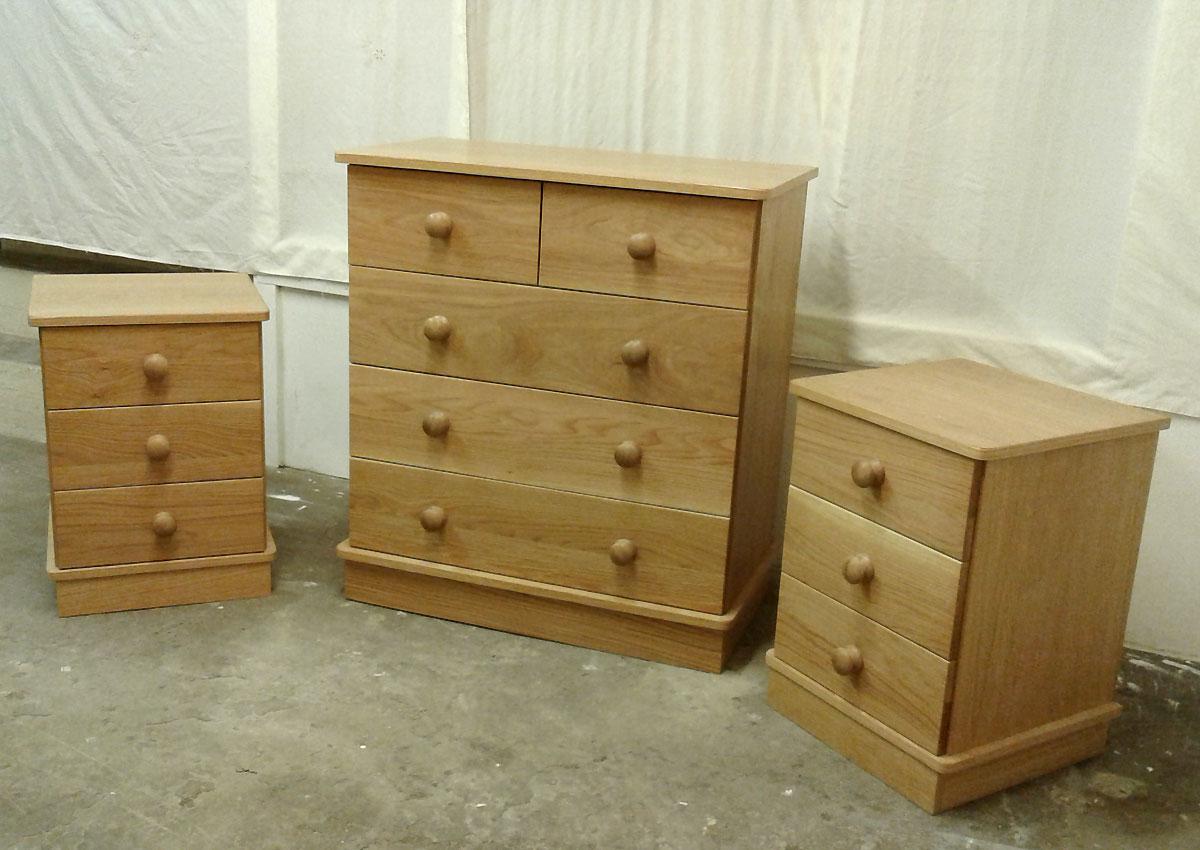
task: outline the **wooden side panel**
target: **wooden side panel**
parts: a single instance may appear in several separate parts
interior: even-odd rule
[[[955,753],[1112,701],[1157,440],[1156,433],[986,463],[973,551],[967,579],[953,707],[949,725],[948,752]]]

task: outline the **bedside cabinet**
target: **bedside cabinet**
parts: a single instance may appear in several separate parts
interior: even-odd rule
[[[1158,431],[1169,425],[1166,415],[1122,405],[962,359],[807,378],[791,383],[798,405],[775,648],[769,654],[769,700],[773,707],[932,813],[949,808],[1103,751],[1109,724],[1120,710],[1113,698]]]
[[[39,328],[51,494],[47,571],[55,583],[59,615],[65,616],[268,595],[271,588],[270,566],[275,551],[265,519],[262,382],[260,326],[268,310],[248,277],[240,274],[36,275],[32,287],[29,322]]]
[[[718,672],[764,592],[781,540],[776,526],[790,345],[809,168],[440,139],[338,153],[337,160],[348,164],[350,289],[350,528],[339,552],[346,564],[346,597],[419,613]]]

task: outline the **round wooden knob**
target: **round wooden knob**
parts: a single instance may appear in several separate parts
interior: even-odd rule
[[[453,228],[453,221],[451,217],[448,213],[438,211],[428,214],[424,221],[424,229],[428,236],[439,239],[445,239],[449,237]]]
[[[151,381],[160,381],[166,378],[169,364],[167,358],[163,355],[159,353],[153,353],[146,356],[143,361],[143,371],[147,379]]]
[[[620,566],[626,566],[632,563],[636,560],[638,553],[638,548],[635,542],[628,539],[622,538],[615,541],[610,548],[610,558],[613,564]]]
[[[424,417],[422,424],[422,429],[429,437],[439,438],[445,436],[450,429],[450,419],[447,413],[440,411],[432,411]]]
[[[844,561],[842,573],[846,581],[852,584],[867,584],[874,578],[875,570],[870,558],[865,552],[851,556]]]
[[[621,359],[628,367],[640,367],[646,364],[650,353],[647,345],[642,339],[635,339],[627,342],[622,346],[621,353]]]
[[[155,535],[161,538],[167,538],[171,536],[175,533],[177,526],[176,521],[172,514],[166,511],[160,511],[153,516],[152,527]]]
[[[836,647],[831,654],[831,662],[834,669],[839,675],[848,676],[859,673],[863,668],[864,663],[862,654],[858,647],[851,645]]]
[[[154,434],[147,439],[145,450],[149,459],[155,461],[160,461],[166,459],[169,455],[171,450],[168,438],[162,434]]]
[[[883,463],[878,459],[863,459],[855,462],[851,469],[851,476],[854,483],[858,486],[864,488],[879,488],[885,480],[885,471]]]
[[[630,468],[637,467],[640,463],[642,459],[642,450],[634,441],[623,441],[618,445],[614,451],[614,458],[617,464],[623,468]]]
[[[426,319],[423,326],[423,333],[426,338],[433,342],[445,342],[450,336],[452,332],[452,325],[447,317],[440,315],[435,315]]]
[[[656,249],[656,245],[654,237],[650,234],[645,232],[640,232],[631,235],[628,240],[627,245],[628,254],[634,259],[639,260],[644,260],[649,259],[654,256]]]
[[[445,510],[441,507],[437,505],[431,505],[426,507],[420,512],[419,517],[420,524],[426,531],[431,532],[439,531],[444,528],[447,518]]]

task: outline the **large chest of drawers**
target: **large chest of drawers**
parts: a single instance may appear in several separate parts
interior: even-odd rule
[[[339,551],[346,563],[345,593],[349,598],[530,635],[718,672],[764,590],[778,547],[779,460],[783,449],[787,374],[807,183],[814,169],[453,140],[425,140],[337,154],[348,165],[350,288],[350,530]]]
[[[1119,710],[1113,696],[1158,431],[1170,423],[1166,416],[1097,398],[962,359],[795,380],[796,427],[775,647],[768,655],[771,705],[930,811],[948,808],[1103,751],[1110,722]]]
[[[267,595],[274,549],[265,520],[261,330],[268,309],[247,276],[240,274],[150,274],[35,276],[30,303],[30,323],[39,327],[51,496],[47,570],[55,585],[59,614],[64,616]]]

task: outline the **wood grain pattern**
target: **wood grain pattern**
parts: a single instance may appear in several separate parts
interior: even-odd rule
[[[741,311],[649,301],[357,267],[352,267],[350,294],[350,354],[352,362],[736,415],[739,403],[746,316]],[[631,340],[643,340],[649,352],[645,365],[630,367],[621,360],[622,347]],[[445,341],[431,340],[423,333],[426,320],[439,314],[448,320],[451,330]]]
[[[51,488],[59,490],[255,477],[263,476],[263,409],[260,401],[245,401],[81,409],[48,411],[46,419]],[[154,434],[167,438],[170,453],[159,461],[147,456],[147,440]]]
[[[268,318],[268,308],[247,275],[234,273],[157,273],[149,274],[35,275],[30,297],[29,322],[35,326],[59,326],[191,323],[258,322]]]
[[[729,511],[736,419],[729,417],[385,369],[354,365],[350,369],[350,440],[352,456],[380,460],[727,516]],[[630,440],[642,449],[641,464],[632,468],[620,468],[613,458],[616,446]],[[447,413],[451,424],[446,437],[428,437],[421,423],[431,410]]]
[[[955,359],[805,378],[793,382],[794,394],[974,459],[997,459],[1165,429],[1171,420],[1165,414],[1133,407],[964,359]]]
[[[349,215],[349,258],[351,264],[533,284],[537,282],[541,184],[537,182],[355,166],[348,169]],[[447,214],[453,224],[448,238],[433,238],[424,230],[425,217],[436,212]]]
[[[59,409],[234,400],[256,400],[262,397],[260,325],[256,323],[224,323],[220,324],[178,324],[77,327],[44,327],[40,332],[45,405],[50,409]],[[148,379],[143,369],[144,358],[156,352],[167,358],[167,377],[159,382]]]
[[[263,551],[265,547],[264,487],[262,478],[65,491],[52,494],[56,563],[60,569],[111,564],[133,563]],[[168,539],[156,536],[151,524],[157,513],[164,511],[171,513],[178,527]]]
[[[791,488],[788,510],[783,563],[784,572],[854,610],[887,627],[944,658],[951,659],[960,585],[964,572],[960,562],[799,489]],[[859,554],[868,555],[875,576],[866,583],[849,583],[842,573],[846,559]]]
[[[930,751],[940,754],[943,720],[949,696],[949,662],[785,574],[781,578],[775,653],[778,658]],[[829,660],[835,647],[852,645],[858,647],[865,661],[861,672],[852,676],[837,675]]]
[[[722,614],[724,553],[728,521],[724,518],[354,458],[351,462],[350,507],[350,544],[355,547],[391,553],[592,591]],[[627,566],[615,566],[610,557],[610,546],[622,537],[636,543],[636,559]],[[430,533],[419,522],[419,513],[431,504],[443,509],[447,518],[444,528]]]
[[[791,483],[796,486],[919,541],[961,561],[972,522],[975,462],[809,401],[797,399]],[[868,457],[882,460],[887,475],[881,488],[859,488],[849,475],[854,462]]]
[[[745,309],[748,303],[758,206],[754,202],[546,183],[543,195],[540,284],[548,286]],[[633,259],[627,250],[631,235],[643,232],[652,235],[657,247],[651,259]]]

